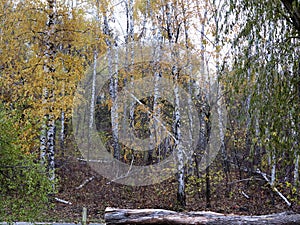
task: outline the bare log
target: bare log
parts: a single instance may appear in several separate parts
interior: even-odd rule
[[[126,209],[110,208],[106,208],[105,213],[105,221],[107,225],[120,224],[171,224],[175,225],[182,224],[215,225],[256,225],[260,224],[277,225],[293,225],[300,224],[300,214],[296,214],[292,212],[286,212],[274,214],[257,216],[243,216],[230,214],[228,215],[207,211],[193,212],[188,212],[184,213],[167,210],[159,209]]]

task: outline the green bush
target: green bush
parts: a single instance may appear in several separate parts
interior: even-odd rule
[[[0,105],[0,221],[32,221],[40,217],[40,213],[48,206],[48,194],[51,187],[50,183],[46,175],[45,169],[37,162],[36,157],[32,154],[23,152],[20,146],[17,144],[19,139],[24,131],[24,128],[16,129],[14,124],[18,122],[20,118],[17,113],[10,112]]]

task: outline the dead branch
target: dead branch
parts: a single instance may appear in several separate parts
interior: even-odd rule
[[[88,183],[92,181],[95,177],[96,176],[92,176],[92,177],[86,179],[82,184],[75,188],[77,190],[82,188]]]

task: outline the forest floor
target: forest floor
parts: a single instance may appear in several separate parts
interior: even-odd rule
[[[155,185],[137,187],[127,186],[115,183],[111,183],[106,179],[99,175],[88,166],[86,162],[77,160],[80,154],[71,154],[66,150],[65,154],[57,159],[57,172],[59,179],[58,192],[55,196],[61,199],[71,202],[72,205],[62,203],[55,201],[54,207],[45,213],[45,217],[52,221],[76,222],[81,220],[82,207],[88,208],[88,221],[92,222],[103,221],[105,207],[130,208],[158,208],[179,211],[181,210],[176,203],[176,197],[177,183],[175,177]],[[197,184],[191,181],[187,184],[187,205],[184,211],[199,211],[206,210],[228,214],[251,215],[258,215],[274,213],[291,210],[296,212],[300,212],[299,206],[292,206],[290,209],[281,198],[276,193],[272,192],[270,188],[263,179],[248,179],[246,174],[242,180],[236,175],[231,175],[229,185],[225,186],[225,177],[220,173],[211,173],[212,182],[211,187],[211,206],[207,208],[205,194],[205,180]],[[77,189],[84,181],[92,176],[96,176],[93,180],[89,182],[81,188]]]

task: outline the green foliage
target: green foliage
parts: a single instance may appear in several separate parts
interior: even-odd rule
[[[235,27],[237,35],[232,41],[232,53],[231,60],[226,69],[222,80],[226,90],[232,125],[231,132],[228,136],[234,148],[243,152],[242,160],[248,161],[245,165],[253,164],[267,171],[276,163],[276,182],[283,182],[287,177],[290,183],[295,183],[293,173],[286,174],[286,167],[295,164],[295,156],[299,154],[299,108],[299,70],[299,37],[297,29],[289,20],[289,15],[284,6],[283,1],[274,1],[270,2],[251,0],[243,1],[235,0],[230,3],[235,5],[228,10],[227,15],[237,18],[234,20],[230,20],[226,25],[229,32]],[[273,162],[269,161],[271,156],[274,156]]]
[[[35,162],[35,158],[33,155],[24,153],[18,144],[18,138],[21,136],[19,132],[23,132],[23,128],[16,128],[14,125],[19,118],[18,113],[5,110],[3,106],[0,107],[0,186],[0,220],[10,221],[23,220],[33,220],[39,217],[39,213],[48,206],[48,194],[51,187],[50,183],[42,166]]]

